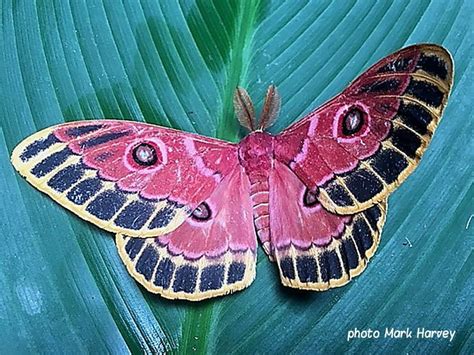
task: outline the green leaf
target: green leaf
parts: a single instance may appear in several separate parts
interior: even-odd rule
[[[0,179],[2,247],[0,251],[0,353],[23,352],[159,352],[236,353],[379,352],[410,353],[473,352],[473,251],[474,244],[472,108],[473,87],[472,36],[473,2],[469,1],[297,1],[225,1],[133,2],[103,1],[12,2],[7,0],[2,3],[1,81]],[[246,87],[260,109],[267,85],[275,82],[283,98],[282,113],[272,131],[276,133],[343,89],[354,78],[375,61],[408,44],[435,41],[452,51],[456,67],[454,89],[444,118],[425,157],[412,177],[390,198],[390,209],[379,250],[364,274],[345,287],[321,293],[297,292],[281,287],[275,267],[260,250],[256,280],[250,288],[237,294],[199,303],[169,301],[145,292],[127,273],[116,252],[112,236],[70,214],[22,180],[9,163],[9,154],[20,140],[42,128],[67,121],[90,118],[131,118],[236,141],[243,137],[232,111],[232,95],[236,84]],[[415,338],[417,328],[457,331],[454,339],[384,339],[384,328],[411,329]],[[380,338],[347,340],[348,330],[380,330]]]

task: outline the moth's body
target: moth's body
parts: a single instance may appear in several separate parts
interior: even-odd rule
[[[266,179],[272,166],[274,136],[264,131],[256,131],[249,134],[239,143],[238,151],[239,161],[252,183],[262,178]]]
[[[169,298],[197,300],[221,295],[247,287],[254,280],[258,238],[271,259],[277,263],[281,281],[285,286],[319,291],[343,285],[362,272],[377,248],[386,213],[388,195],[404,181],[417,165],[438,124],[452,85],[452,62],[448,52],[437,45],[410,46],[385,58],[366,71],[338,96],[274,137],[265,131],[277,116],[281,104],[275,86],[269,86],[260,119],[256,120],[253,104],[245,90],[238,88],[234,100],[238,121],[251,132],[238,144],[138,122],[111,120],[72,122],[45,129],[27,138],[16,147],[12,154],[12,163],[33,185],[76,214],[102,228],[115,233],[119,253],[133,277],[149,290]]]
[[[239,161],[249,179],[250,185],[250,195],[252,203],[254,224],[259,238],[266,252],[271,256],[272,252],[270,248],[270,231],[269,218],[270,214],[269,201],[269,189],[270,183],[269,181],[271,172],[274,167],[273,157],[274,153],[274,136],[264,131],[254,131],[245,137],[239,144],[238,155],[239,153]]]

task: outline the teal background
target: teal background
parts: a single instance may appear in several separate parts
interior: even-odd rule
[[[183,0],[178,2],[58,1],[3,1],[1,8],[0,208],[0,353],[23,352],[127,352],[266,353],[270,352],[353,353],[474,353],[473,271],[474,220],[473,195],[473,20],[474,4],[471,0],[435,1],[204,1]],[[288,290],[280,286],[275,266],[259,250],[256,280],[249,289],[234,295],[194,304],[164,300],[143,290],[128,275],[117,254],[112,235],[82,221],[27,184],[12,170],[8,155],[20,140],[40,129],[57,123],[88,118],[130,118],[237,141],[241,135],[232,111],[232,92],[237,84],[247,88],[259,107],[268,83],[276,83],[284,100],[281,115],[272,131],[277,132],[342,90],[352,79],[377,60],[407,44],[435,42],[450,50],[455,60],[455,85],[443,119],[427,152],[416,172],[389,198],[390,207],[379,250],[366,271],[348,286],[322,293],[307,293]],[[346,341],[348,331],[355,328],[383,331],[387,327],[456,330],[454,341],[410,339],[362,339]]]

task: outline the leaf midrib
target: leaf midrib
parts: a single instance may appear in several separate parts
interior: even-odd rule
[[[223,100],[222,115],[218,125],[216,134],[218,138],[235,142],[239,140],[239,124],[234,114],[233,103],[233,94],[236,87],[241,86],[245,87],[247,82],[248,63],[250,59],[253,46],[253,38],[260,2],[256,0],[239,2],[236,22],[231,45],[227,79],[224,87]]]

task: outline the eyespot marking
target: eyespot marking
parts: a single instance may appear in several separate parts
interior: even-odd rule
[[[359,108],[355,107],[346,112],[342,120],[342,132],[345,136],[349,136],[359,132],[364,123],[365,119],[365,114]]]
[[[151,145],[147,143],[142,143],[135,147],[132,152],[132,156],[134,161],[138,164],[142,166],[151,166],[155,164],[156,164],[157,160],[158,160],[155,148]]]
[[[212,215],[209,205],[205,202],[203,202],[195,208],[191,215],[195,220],[202,221],[206,221],[210,219]]]
[[[317,204],[318,202],[318,191],[311,191],[310,189],[306,189],[306,190],[303,197],[303,205],[306,207],[311,207]]]

